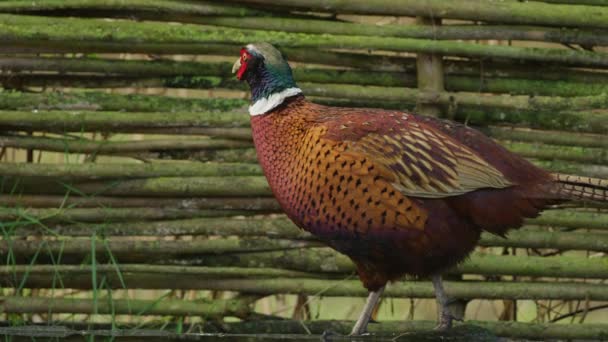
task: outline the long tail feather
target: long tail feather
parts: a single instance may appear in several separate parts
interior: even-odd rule
[[[608,202],[608,180],[580,176],[560,174],[555,173],[551,175],[558,186],[553,189],[553,192],[561,198],[569,200],[582,200],[593,201]]]

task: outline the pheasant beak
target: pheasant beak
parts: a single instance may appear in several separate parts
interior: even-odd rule
[[[235,63],[233,65],[232,69],[232,73],[236,73],[239,69],[241,65],[241,59],[239,59],[241,58],[237,59]]]
[[[240,58],[236,60],[236,61],[233,65],[232,69],[232,73],[237,73],[240,68],[241,66],[241,60]],[[237,74],[237,78],[241,79],[240,78],[239,75]]]

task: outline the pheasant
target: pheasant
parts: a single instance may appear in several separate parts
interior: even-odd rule
[[[355,263],[360,280],[369,291],[367,302],[351,333],[356,336],[365,332],[372,313],[387,283],[406,275],[431,276],[439,308],[438,329],[451,328],[453,317],[447,306],[448,300],[442,285],[441,272],[461,262],[474,249],[483,230],[504,236],[508,229],[521,227],[524,218],[536,216],[547,205],[564,200],[608,201],[608,180],[553,174],[536,167],[524,159],[510,152],[476,130],[455,122],[390,110],[330,107],[308,102],[293,79],[291,68],[278,50],[268,43],[256,43],[242,48],[232,70],[238,80],[248,81],[251,91],[251,105],[249,109],[253,137],[259,160],[273,193],[286,214],[297,226],[309,232],[334,249],[346,255]]]

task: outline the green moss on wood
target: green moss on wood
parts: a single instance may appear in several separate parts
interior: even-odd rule
[[[28,195],[14,194],[6,196],[0,196],[0,205],[13,208],[138,208],[142,207],[187,210],[242,210],[272,212],[280,212],[280,207],[274,198],[165,198],[135,197],[103,196],[87,197],[52,195]],[[130,227],[125,227],[125,229],[114,231],[110,235],[129,234]],[[65,234],[59,231],[60,235],[77,235],[79,230],[66,230]],[[34,234],[33,231],[20,230],[17,234]],[[86,236],[90,236],[88,229]]]
[[[167,113],[203,111],[227,111],[242,107],[247,103],[243,100],[218,98],[194,99],[149,95],[130,94],[126,95],[121,95],[98,92],[76,92],[64,93],[56,92],[34,93],[27,93],[12,91],[2,91],[0,95],[0,109],[7,110],[75,110],[122,111],[163,112]]]
[[[60,179],[85,180],[104,179],[113,178],[117,179],[132,178],[165,177],[203,177],[212,176],[216,177],[261,175],[262,171],[260,166],[256,164],[234,163],[173,163],[169,164],[161,163],[117,163],[101,164],[93,163],[71,164],[43,164],[21,163],[0,163],[0,172],[3,176],[26,177],[46,177]]]
[[[497,108],[482,110],[471,105],[459,105],[455,111],[455,119],[458,121],[467,122],[473,125],[481,126],[492,124],[516,124],[536,128],[597,133],[604,134],[608,133],[608,112],[603,110],[585,111],[545,111],[509,110]]]
[[[199,210],[177,209],[165,209],[144,207],[134,208],[97,208],[0,208],[0,221],[5,222],[19,222],[20,227],[25,225],[32,220],[46,224],[54,224],[58,223],[71,224],[93,223],[108,222],[128,222],[142,220],[162,220],[181,219],[205,217],[227,217],[240,215],[247,216],[261,213],[251,210]],[[34,235],[38,234],[40,226],[33,225],[32,230],[27,230]],[[105,228],[103,225],[95,228],[100,232],[105,232]],[[89,235],[95,232],[89,231]],[[38,229],[38,233],[34,232]]]
[[[592,66],[608,66],[608,54],[597,52],[505,46],[490,46],[470,43],[387,37],[370,37],[339,35],[315,35],[299,33],[289,33],[276,31],[242,30],[227,28],[218,29],[211,26],[183,25],[168,25],[161,23],[146,22],[134,24],[129,22],[110,22],[90,19],[30,17],[26,16],[0,15],[0,31],[4,40],[11,41],[29,40],[34,41],[73,41],[113,43],[193,44],[219,43],[226,44],[247,44],[253,41],[264,41],[285,47],[369,49],[376,49],[394,51],[434,53],[439,54],[472,57],[493,57],[563,63]]]
[[[393,25],[389,24],[379,25],[343,22],[324,20],[267,17],[261,18],[204,17],[195,21],[204,24],[231,27],[243,29],[266,30],[300,33],[319,34],[354,35],[384,37],[394,37],[428,39],[449,40],[486,40],[490,39],[503,40],[524,40],[591,45],[608,45],[608,41],[602,31],[596,30],[573,29],[498,25],[454,25],[436,26],[414,25]]]
[[[497,335],[513,339],[529,339],[536,340],[559,339],[578,339],[601,340],[608,336],[608,324],[597,323],[573,324],[539,323],[528,323],[508,321],[467,321],[464,325],[484,328]],[[311,333],[320,335],[327,331],[332,331],[346,335],[351,331],[354,321],[318,320],[303,321],[297,320],[266,320],[262,321],[226,323],[222,325],[221,330],[211,324],[207,325],[209,331],[236,333],[250,333],[254,334],[262,332],[273,333],[296,333],[306,335]],[[436,321],[422,321],[416,320],[410,321],[401,320],[397,321],[384,321],[370,324],[368,328],[371,334],[378,336],[385,336],[398,342],[429,340],[446,339],[429,333],[436,325]],[[478,338],[465,335],[461,340],[465,341],[475,340]],[[478,340],[495,340],[482,334]],[[395,338],[395,334],[402,336]]]
[[[8,0],[0,2],[0,13],[7,13],[53,14],[72,13],[79,11],[97,11],[108,16],[108,11],[114,11],[123,16],[136,13],[145,14],[155,14],[160,15],[175,14],[203,16],[228,15],[229,16],[253,16],[262,14],[265,12],[243,7],[229,6],[225,6],[217,4],[170,1],[146,0],[131,0],[126,2],[119,0],[106,0],[102,1],[92,0],[46,0],[42,2],[36,2]]]
[[[161,300],[117,299],[95,301],[91,299],[67,298],[23,297],[15,297],[5,296],[0,298],[0,312],[7,313],[75,313],[90,314],[97,313],[101,314],[158,315],[193,315],[217,319],[226,316],[245,317],[250,310],[249,302],[236,299],[222,300],[205,300],[189,301],[166,299]]]
[[[592,163],[600,165],[608,165],[608,154],[606,148],[597,148],[573,146],[560,146],[544,144],[539,144],[519,142],[508,142],[502,141],[501,144],[511,151],[526,157],[547,160],[561,160],[578,162],[583,163]]]
[[[427,16],[431,15],[436,18],[462,19],[477,21],[485,21],[516,24],[527,24],[553,26],[560,27],[564,26],[608,28],[608,9],[594,6],[560,5],[546,4],[534,1],[523,2],[515,1],[498,1],[486,0],[473,2],[465,0],[407,0],[397,1],[375,0],[353,0],[346,2],[338,0],[239,0],[238,3],[279,6],[285,11],[300,9],[334,13],[374,14],[378,15],[399,16]]]
[[[117,141],[62,138],[52,138],[36,136],[34,137],[22,135],[0,135],[0,147],[10,147],[22,149],[33,149],[47,151],[52,151],[66,153],[90,153],[98,155],[103,154],[114,154],[131,155],[138,152],[162,153],[166,151],[177,151],[187,157],[187,151],[191,153],[196,153],[196,151],[207,150],[215,151],[220,150],[241,149],[251,147],[251,142],[240,140],[214,139],[201,137],[185,139],[152,139],[125,141]]]
[[[559,131],[535,130],[523,128],[518,129],[514,128],[496,126],[482,128],[483,132],[496,139],[505,140],[558,145],[567,146],[596,147],[601,148],[608,148],[608,139],[605,135],[576,133],[564,131]]]
[[[195,197],[199,196],[218,197],[268,197],[272,195],[266,179],[262,176],[199,177],[164,177],[122,180],[116,180],[76,183],[69,183],[59,180],[50,181],[45,178],[24,178],[1,176],[0,180],[4,185],[4,189],[13,189],[15,193],[31,194],[45,192],[49,194],[66,194],[109,195],[132,196],[181,197]]]

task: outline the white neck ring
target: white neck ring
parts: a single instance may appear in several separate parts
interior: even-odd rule
[[[285,99],[292,96],[297,95],[302,93],[302,89],[295,87],[291,87],[293,88],[288,88],[278,93],[274,93],[264,98],[258,100],[253,104],[249,108],[249,115],[254,116],[264,114],[270,111],[279,105],[284,102]]]

